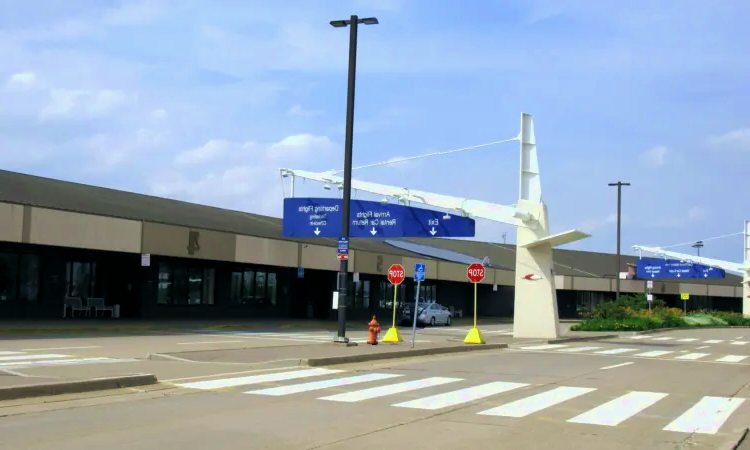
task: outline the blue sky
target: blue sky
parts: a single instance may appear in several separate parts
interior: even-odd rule
[[[354,14],[379,17],[380,25],[360,28],[354,165],[475,145],[517,136],[521,110],[534,115],[545,199],[553,232],[579,227],[594,236],[568,247],[582,250],[615,252],[616,190],[606,184],[620,180],[633,184],[624,190],[622,244],[624,253],[633,245],[669,245],[738,232],[750,214],[746,192],[750,191],[750,58],[749,3],[741,0],[706,1],[522,0],[330,0],[117,1],[103,0],[32,1],[0,4],[0,168],[271,215],[280,215],[283,195],[277,167],[319,171],[342,166],[346,91],[347,31],[330,27],[327,22]],[[512,205],[518,198],[518,145],[505,144],[469,152],[355,172],[354,178]],[[706,242],[701,254],[738,262],[742,256],[740,236]],[[510,226],[479,221],[477,239],[513,242],[515,234]],[[320,185],[309,182],[297,187],[301,195],[325,196]]]

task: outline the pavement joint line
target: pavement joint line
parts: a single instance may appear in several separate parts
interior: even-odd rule
[[[287,369],[291,369],[296,366],[290,366],[283,368],[275,368],[259,369],[244,371],[223,373],[207,375],[191,377],[179,378],[174,379],[162,380],[161,383],[167,384],[171,384],[179,381],[194,380],[208,378],[221,377],[233,375],[239,375],[243,374],[264,372],[279,371]]]
[[[78,349],[84,349],[101,348],[101,346],[74,346],[70,347],[63,347],[43,348],[21,349],[20,351],[26,352],[41,351],[59,350]]]

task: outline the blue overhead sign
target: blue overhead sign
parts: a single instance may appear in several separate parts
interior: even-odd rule
[[[725,271],[721,269],[717,268],[689,262],[670,259],[646,258],[642,258],[637,261],[636,268],[636,277],[642,279],[663,279],[694,278],[714,279],[725,278]]]
[[[441,237],[475,237],[475,220],[458,215],[442,213],[443,212],[400,205],[359,200],[352,200],[350,204],[350,237],[358,238]],[[332,198],[285,198],[284,202],[283,225],[283,236],[288,237],[339,237],[341,230],[343,200]]]
[[[415,263],[414,274],[414,280],[417,281],[421,282],[425,281],[426,277],[426,264],[422,263]]]

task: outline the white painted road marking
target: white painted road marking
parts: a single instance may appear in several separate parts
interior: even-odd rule
[[[708,348],[711,346],[703,346],[701,347],[694,348],[697,350]]]
[[[234,378],[211,380],[191,383],[177,384],[177,386],[181,387],[199,389],[214,389],[247,385],[269,382],[280,381],[326,375],[344,372],[343,370],[325,369],[320,368],[318,369],[313,369],[293,371],[242,377]]]
[[[23,360],[44,359],[63,358],[68,357],[68,355],[54,354],[38,354],[34,355],[24,355],[4,356],[0,356],[0,361],[14,361]]]
[[[391,374],[374,373],[343,378],[311,382],[288,386],[284,386],[252,391],[243,392],[246,394],[250,394],[274,396],[281,396],[316,390],[324,389],[332,387],[343,386],[373,381],[377,381],[387,379],[403,376],[399,374]]]
[[[650,352],[639,353],[631,356],[642,357],[655,357],[662,356],[667,354],[674,353],[673,351],[648,351]]]
[[[617,368],[629,365],[634,364],[634,362],[626,362],[624,363],[619,364],[603,367],[599,369],[602,370],[606,370],[610,369]]]
[[[617,348],[615,349],[595,352],[596,354],[615,355],[630,352],[635,351],[638,349]]]
[[[699,340],[696,338],[685,338],[683,339],[678,339],[678,342],[691,342]]]
[[[225,340],[223,341],[209,341],[193,342],[189,342],[177,343],[177,345],[201,345],[207,344],[228,343],[234,343],[245,342],[247,341],[239,340]]]
[[[40,351],[66,350],[77,349],[86,349],[101,348],[101,346],[76,346],[72,347],[66,347],[46,348],[24,349],[22,349],[23,352]],[[4,352],[0,352],[1,355]]]
[[[660,337],[652,339],[656,341],[662,341],[671,340],[675,339],[672,337]]]
[[[709,355],[710,354],[702,353],[687,353],[689,354],[682,355],[675,358],[675,359],[692,360],[696,360],[704,357]]]
[[[524,417],[552,406],[596,390],[595,388],[590,388],[568,387],[563,386],[545,392],[528,397],[494,408],[477,413],[477,414],[484,415],[510,417]]]
[[[748,356],[740,355],[728,355],[723,357],[716,360],[716,361],[721,362],[730,362],[734,363],[739,362],[747,358],[748,358]]]
[[[392,405],[392,406],[427,410],[436,410],[476,400],[520,388],[530,385],[526,383],[496,382],[486,384],[450,392],[422,398]]]
[[[568,347],[568,345],[558,344],[550,344],[546,345],[539,345],[535,346],[521,347],[522,350],[544,350],[561,348]]]
[[[665,431],[672,431],[690,433],[711,434],[715,434],[734,411],[743,403],[745,399],[739,398],[734,398],[712,397],[707,396],[663,429]]]
[[[561,349],[558,351],[563,352],[569,352],[571,353],[588,351],[600,349],[603,347],[573,347],[575,348]]]
[[[730,345],[745,345],[749,342],[745,341],[735,341],[730,343],[732,344]]]
[[[634,336],[630,336],[630,339],[637,339],[635,340],[644,339],[648,339],[654,337],[650,335],[636,335]]]
[[[463,379],[455,378],[431,377],[424,379],[389,385],[362,390],[339,394],[320,398],[322,400],[345,402],[356,402],[389,395],[451,383],[461,381]]]
[[[615,426],[654,404],[668,395],[664,393],[645,392],[633,391],[588,411],[569,420],[567,422],[598,425]]]
[[[703,342],[707,344],[715,344],[724,342],[724,340],[707,340]]]
[[[11,351],[0,351],[0,355],[16,355],[23,354],[23,352]]]

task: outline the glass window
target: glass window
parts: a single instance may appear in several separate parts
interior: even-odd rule
[[[18,255],[11,253],[0,253],[0,301],[8,301],[16,299],[16,282],[18,270]]]
[[[266,292],[266,272],[256,271],[255,294],[255,304],[259,306],[266,305],[267,301]]]
[[[159,265],[157,300],[157,304],[168,304],[171,302],[172,294],[172,275],[170,266],[162,261]]]
[[[25,254],[21,256],[20,273],[20,294],[19,296],[21,300],[30,301],[37,301],[39,296],[40,284],[40,259],[38,255]]]
[[[96,262],[91,263],[91,267],[92,275],[91,273],[92,284],[90,290],[91,294],[93,298],[105,298],[104,285],[104,275],[101,264]]]
[[[69,297],[85,298],[89,297],[89,287],[91,283],[90,264],[81,262],[68,263],[72,266],[71,267],[69,282]]]
[[[363,283],[363,300],[362,304],[364,309],[369,309],[370,305],[370,281],[368,280],[364,280]]]
[[[188,268],[188,298],[187,303],[190,305],[200,305],[202,301],[202,294],[203,272],[202,268],[193,267]]]
[[[173,268],[173,285],[174,287],[172,300],[172,304],[179,305],[186,305],[188,294],[188,277],[187,268],[178,266]]]
[[[252,270],[244,270],[243,281],[242,305],[250,305],[253,303],[255,288],[255,272]]]
[[[211,268],[205,268],[203,275],[203,304],[212,305],[214,304],[215,280],[215,269]]]
[[[277,286],[276,273],[270,272],[272,273],[268,273],[267,283],[268,287],[268,291],[267,292],[269,300],[270,306],[275,307],[277,303]]]
[[[232,272],[231,277],[231,285],[230,296],[231,304],[236,305],[241,304],[242,298],[242,272]]]

